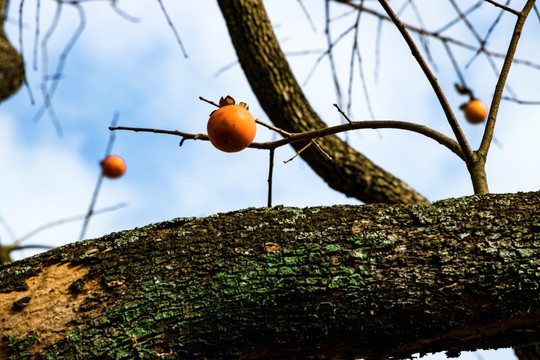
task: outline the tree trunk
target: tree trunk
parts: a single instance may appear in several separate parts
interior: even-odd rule
[[[0,103],[14,94],[19,90],[23,83],[25,78],[25,74],[24,63],[21,55],[16,51],[7,38],[4,29],[4,22],[7,15],[8,0],[0,0]]]
[[[430,205],[381,205],[251,209],[201,218],[178,219],[65,246],[22,261],[0,266],[0,333],[3,337],[0,348],[0,358],[95,359],[153,358],[176,359],[228,358],[303,359],[312,357],[339,359],[406,358],[417,352],[447,351],[451,356],[465,350],[525,345],[540,341],[540,192],[508,195],[489,195],[447,200]]]
[[[261,0],[218,0],[240,63],[253,91],[270,119],[275,125],[289,132],[301,132],[327,127],[315,112],[305,97],[290,68],[286,58],[279,45]],[[336,136],[328,136],[317,141],[325,151],[333,157],[329,160],[325,155],[312,146],[301,153],[302,157],[314,171],[334,189],[350,197],[354,197],[367,203],[428,203],[428,201],[403,182],[376,165]],[[304,142],[291,144],[297,151],[306,145]],[[330,98],[327,105],[331,106]]]

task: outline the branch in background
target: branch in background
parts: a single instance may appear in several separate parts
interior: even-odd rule
[[[440,33],[445,30],[444,28],[434,31],[428,31],[407,23],[402,24],[411,32],[439,39],[441,41],[456,45],[465,49],[477,52],[479,51],[490,57],[494,57],[504,59],[507,54],[491,51],[489,49],[476,46],[451,37],[444,36]],[[347,0],[333,0],[334,2],[344,4],[376,17],[381,20],[388,21],[392,21],[390,17],[374,10],[351,2]],[[517,58],[513,60],[515,64],[519,64],[540,70],[540,64],[527,60]]]
[[[85,235],[88,224],[92,216],[94,211],[94,207],[98,197],[101,187],[104,176],[101,170],[91,199],[88,211],[84,219],[79,238],[79,241],[83,240]],[[109,140],[107,144],[105,154],[103,159],[106,159],[110,154],[114,145],[115,137],[115,133],[110,133]],[[111,122],[111,126],[114,127],[117,123],[119,115],[116,111]]]
[[[173,32],[176,39],[178,43],[185,58],[189,57],[188,56],[180,37],[178,32],[171,19],[162,1],[163,0],[157,0],[169,26]]]
[[[495,88],[485,129],[481,144],[478,151],[478,155],[486,159],[493,136],[495,125],[495,121],[506,82],[519,40],[528,15],[535,4],[535,0],[528,0],[517,19],[511,39],[508,48],[507,54],[501,70],[500,75]]]
[[[262,0],[217,0],[226,23],[241,66],[260,104],[274,125],[288,132],[297,133],[327,127],[308,101],[300,85],[296,79],[280,46]],[[382,169],[337,136],[332,135],[321,139],[318,143],[325,152],[332,156],[333,160],[329,159],[314,147],[310,147],[301,154],[302,159],[332,188],[350,197],[354,197],[364,202],[393,203],[428,203],[430,202],[404,182]],[[304,144],[291,143],[297,152]]]
[[[446,98],[443,91],[439,85],[436,78],[429,68],[420,52],[404,26],[401,22],[388,3],[384,0],[379,0],[379,2],[388,15],[392,20],[396,27],[403,37],[410,49],[412,54],[417,61],[433,89],[434,92],[437,97],[449,123],[459,144],[462,153],[463,153],[466,163],[470,164],[474,162],[475,156],[465,136],[462,131]]]
[[[30,238],[45,230],[71,222],[79,221],[85,219],[87,215],[77,215],[79,216],[68,217],[44,224],[36,228],[20,238],[17,238],[3,217],[0,217],[0,221],[3,225],[3,226],[12,238],[13,242],[12,244],[4,246],[0,245],[0,264],[7,261],[11,261],[10,254],[11,252],[25,249],[33,248],[50,249],[54,247],[47,245],[40,245],[36,244],[32,245],[21,245],[22,242],[26,241]],[[103,208],[93,211],[92,216],[117,210],[127,205],[124,202],[113,206]]]

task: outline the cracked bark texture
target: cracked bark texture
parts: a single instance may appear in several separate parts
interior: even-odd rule
[[[202,218],[178,219],[65,246],[15,263],[0,266],[0,358],[87,359],[161,358],[166,359],[236,358],[295,359],[315,358],[342,359],[364,358],[368,359],[405,358],[417,352],[447,351],[451,356],[465,350],[532,344],[540,340],[540,192],[505,195],[489,195],[447,200],[430,205],[390,205],[338,206],[314,208],[272,208],[250,209]]]
[[[252,89],[269,118],[275,125],[289,132],[300,132],[323,128],[327,126],[319,117],[309,103],[294,76],[276,38],[271,24],[261,0],[217,0],[226,22],[239,61]],[[321,146],[333,159],[328,158],[312,146],[300,155],[308,164],[329,186],[338,191],[367,203],[429,203],[426,199],[403,182],[376,165],[336,136],[327,136],[317,141]],[[304,143],[291,144],[297,151],[304,147]]]

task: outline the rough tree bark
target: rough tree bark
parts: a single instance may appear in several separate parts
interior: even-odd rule
[[[22,57],[14,48],[9,41],[4,30],[4,24],[7,13],[8,0],[0,0],[0,103],[17,92],[24,82],[25,74],[24,63]]]
[[[310,105],[296,80],[280,47],[264,7],[262,0],[218,0],[240,63],[253,91],[270,119],[275,125],[289,132],[301,132],[327,127]],[[331,160],[312,146],[307,150],[302,152],[301,156],[309,165],[330,187],[347,195],[368,203],[428,203],[428,201],[403,182],[376,165],[336,136],[330,136],[317,140],[322,148],[331,155]],[[305,143],[296,143],[292,145],[297,151],[304,147]]]
[[[416,352],[448,351],[452,355],[464,350],[522,345],[540,341],[540,192],[505,195],[489,195],[447,200],[431,205],[375,205],[310,208],[273,208],[251,209],[207,217],[178,219],[58,248],[44,254],[0,267],[0,358],[90,359],[181,358],[277,358],[302,359],[311,357],[341,359],[364,358],[368,359],[405,358]]]

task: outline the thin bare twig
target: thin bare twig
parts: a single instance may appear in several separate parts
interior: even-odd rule
[[[62,3],[57,2],[56,11],[51,24],[49,28],[41,42],[42,54],[42,78],[40,86],[43,98],[43,104],[34,117],[34,121],[39,120],[45,111],[48,111],[52,122],[56,129],[58,135],[62,136],[62,129],[59,123],[52,106],[51,99],[52,94],[50,92],[47,87],[48,73],[48,60],[47,45],[50,38],[54,32],[58,24],[61,15],[62,7]]]
[[[44,230],[60,225],[70,222],[72,222],[86,219],[86,215],[79,215],[77,216],[69,217],[45,224],[40,226],[23,236],[17,240],[16,245],[34,236],[38,233]],[[100,209],[93,211],[92,215],[96,215],[107,212],[114,211],[126,206],[128,204],[122,203],[116,205]]]
[[[110,4],[113,10],[119,15],[128,21],[135,23],[141,22],[140,21],[140,19],[136,17],[129,14],[123,10],[119,8],[117,4],[119,2],[116,0],[111,0],[111,2]]]
[[[174,35],[178,43],[185,58],[189,57],[188,56],[186,51],[184,47],[178,32],[171,19],[162,1],[163,0],[157,0],[164,15],[167,21],[169,26],[173,32]]]
[[[473,163],[475,156],[465,136],[462,131],[456,118],[445,96],[443,91],[439,85],[437,79],[432,73],[405,27],[394,12],[386,0],[379,0],[379,2],[388,15],[392,20],[398,30],[401,34],[425,75],[432,87],[458,142],[467,164]]]
[[[528,15],[535,4],[535,0],[528,0],[517,19],[511,39],[508,48],[506,57],[501,70],[500,75],[495,88],[492,100],[482,141],[477,153],[485,159],[489,150],[493,137],[496,117],[506,82],[513,60],[520,37]]]
[[[515,15],[520,16],[520,12],[507,6],[503,5],[492,0],[483,0],[493,5],[502,9]]]
[[[79,16],[79,25],[64,48],[59,58],[55,71],[52,75],[48,74],[48,61],[47,46],[50,38],[56,29],[60,19],[62,2],[59,2],[53,23],[41,42],[42,52],[42,70],[43,74],[41,87],[44,100],[42,105],[34,117],[35,121],[39,120],[46,110],[48,111],[59,136],[62,136],[62,128],[57,118],[52,105],[52,98],[58,86],[65,64],[67,58],[70,52],[82,34],[86,26],[86,18],[83,7],[77,2],[71,2],[69,3],[77,8]],[[50,81],[50,86],[47,85]]]
[[[352,107],[352,94],[353,86],[354,62],[356,57],[358,62],[359,74],[365,101],[367,105],[368,111],[371,119],[375,118],[369,93],[368,88],[366,81],[364,69],[362,56],[358,45],[359,41],[359,28],[362,11],[358,11],[356,20],[355,25],[355,29],[353,39],[353,44],[351,53],[350,68],[349,81],[348,96],[347,111],[350,112]],[[363,4],[364,0],[360,3]]]
[[[268,186],[268,195],[267,206],[270,207],[272,206],[272,193],[273,177],[274,159],[274,155],[275,149],[270,149],[269,154],[269,165]]]
[[[320,152],[330,160],[332,160],[332,157],[317,143],[316,139],[311,139],[311,141],[317,149]]]
[[[438,38],[438,39],[475,52],[480,51],[488,56],[504,59],[507,54],[492,51],[485,48],[479,48],[476,46],[451,37],[441,35],[442,29],[435,31],[429,31],[417,27],[413,25],[404,23],[403,25],[410,31],[422,35]],[[335,2],[342,3],[376,17],[381,20],[392,21],[391,18],[374,10],[367,7],[358,5],[347,0],[332,0]],[[513,63],[519,64],[540,70],[540,64],[527,60],[515,58]]]
[[[313,22],[309,13],[302,0],[297,0],[301,8],[309,23],[311,27],[314,32],[316,31],[316,28]]]
[[[179,131],[175,130],[170,130],[156,129],[135,127],[117,126],[111,126],[108,130],[114,131],[118,130],[122,130],[138,132],[148,132],[160,134],[163,134],[179,136],[183,138],[180,144],[181,146],[185,140],[200,140],[209,141],[208,135],[202,134],[192,134]]]
[[[295,142],[309,140],[316,138],[332,135],[346,131],[362,129],[379,129],[388,128],[405,130],[421,134],[436,141],[450,150],[463,160],[466,160],[465,156],[457,142],[449,137],[430,128],[419,124],[400,121],[382,120],[370,120],[366,121],[353,121],[350,123],[343,124],[316,130],[299,133],[294,133],[289,137],[270,142],[261,143],[255,142],[251,143],[248,147],[257,149],[270,150]],[[207,141],[209,140],[208,136],[203,134],[191,134],[173,130],[165,130],[145,128],[119,126],[108,128],[112,131],[121,130],[157,133],[180,136],[184,139],[202,140]]]
[[[338,104],[333,104],[333,106],[337,108],[338,112],[348,121],[348,123],[352,124],[353,122],[348,116],[340,107]]]
[[[37,57],[39,40],[40,30],[40,8],[41,2],[42,1],[38,0],[36,2],[36,10],[35,25],[36,27],[34,37],[33,58],[33,67],[34,71],[37,71]]]
[[[308,144],[298,151],[296,153],[293,157],[283,162],[286,164],[293,160],[305,150],[311,146],[312,145],[316,147],[319,152],[320,152],[330,160],[332,160],[332,158],[327,152],[323,150],[319,144],[315,141],[319,138],[312,138]]]
[[[296,152],[294,156],[287,160],[283,161],[284,163],[285,164],[286,164],[293,160],[305,150],[310,147],[310,146],[314,144],[314,143],[315,142],[311,141],[302,148]],[[312,138],[311,140],[313,140]]]
[[[274,126],[270,124],[268,124],[258,119],[255,119],[256,123],[257,123],[269,129],[277,132],[283,136],[285,137],[289,137],[293,134],[284,130]]]
[[[514,102],[521,105],[540,105],[540,100],[535,101],[531,100],[523,100],[517,99],[513,97],[504,96],[500,99],[502,100]]]
[[[460,85],[463,88],[467,88],[467,87],[464,76],[462,74],[456,59],[455,58],[448,43],[443,41],[443,45],[454,68],[458,77]]]
[[[83,240],[87,229],[88,224],[94,212],[95,203],[96,203],[100,190],[103,180],[104,175],[100,172],[91,200],[88,211],[84,219],[79,238],[79,241]],[[104,159],[111,153],[112,149],[115,139],[114,132],[111,132],[108,143],[106,149]],[[111,127],[116,126],[118,120],[119,114],[115,113],[111,122]]]
[[[79,215],[77,216],[69,217],[61,219],[39,226],[25,235],[19,238],[17,238],[7,222],[0,215],[0,221],[12,239],[13,243],[2,247],[7,250],[8,254],[14,251],[33,248],[50,249],[55,248],[48,245],[40,245],[36,244],[30,245],[19,245],[23,242],[43,231],[48,229],[54,227],[67,223],[85,219],[85,215]],[[107,212],[116,210],[126,206],[125,202],[116,205],[96,210],[93,214],[96,215]]]

